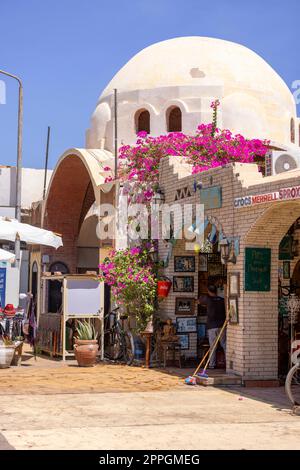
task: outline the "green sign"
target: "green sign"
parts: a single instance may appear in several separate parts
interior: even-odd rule
[[[205,205],[204,210],[211,209],[222,208],[222,188],[219,186],[210,187],[210,188],[202,189],[200,191],[200,203]]]
[[[285,236],[284,236],[280,243],[279,248],[279,260],[289,260],[293,259],[292,248],[293,242],[293,238],[291,235],[287,235]]]
[[[246,247],[245,250],[245,291],[270,291],[270,283],[271,261],[271,248],[250,248]]]

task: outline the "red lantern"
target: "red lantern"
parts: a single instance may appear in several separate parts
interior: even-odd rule
[[[157,282],[157,293],[158,297],[166,298],[168,295],[171,288],[172,282],[169,280],[161,280]]]

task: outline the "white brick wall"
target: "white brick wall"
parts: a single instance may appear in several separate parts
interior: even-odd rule
[[[227,368],[247,379],[276,379],[278,375],[278,266],[278,250],[280,241],[291,225],[300,215],[300,200],[262,204],[238,209],[233,206],[234,198],[252,194],[260,194],[299,184],[300,171],[292,172],[290,178],[286,173],[282,176],[263,178],[258,173],[256,165],[236,164],[210,170],[194,176],[189,168],[185,165],[181,173],[180,158],[173,157],[162,160],[160,171],[160,186],[164,193],[168,204],[172,204],[177,190],[188,186],[192,196],[176,202],[180,204],[200,202],[199,191],[194,192],[193,187],[194,181],[202,182],[203,187],[222,186],[222,208],[206,211],[205,216],[215,216],[222,225],[224,234],[229,237],[240,236],[240,254],[237,259],[237,264],[228,264],[228,271],[240,272],[241,294],[238,300],[239,314],[239,325],[228,325],[227,334]],[[244,251],[246,247],[271,247],[271,292],[244,292]],[[194,276],[194,294],[178,294],[171,291],[167,299],[160,303],[160,316],[175,319],[175,300],[177,296],[197,297],[198,285],[198,265],[193,276]],[[186,253],[184,240],[179,240],[174,249],[168,266],[163,273],[171,279],[174,274],[174,255],[192,254],[190,251]],[[162,239],[159,243],[160,259],[164,259],[167,253],[167,245]],[[186,355],[196,356],[196,341],[191,341],[191,347]],[[291,262],[291,273],[297,261]]]

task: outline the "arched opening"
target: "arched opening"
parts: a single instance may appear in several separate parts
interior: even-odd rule
[[[147,132],[147,134],[150,134],[150,114],[148,110],[144,109],[137,111],[135,117],[135,123],[136,133],[143,131]]]
[[[168,109],[166,113],[167,125],[167,131],[170,132],[181,132],[182,130],[182,113],[179,107],[175,106],[173,106]]]
[[[292,143],[295,143],[295,123],[293,118],[291,118],[290,123],[290,139]]]
[[[60,312],[62,304],[62,297],[61,286],[62,288],[61,282],[57,280],[54,280],[49,283],[48,302],[48,311],[53,313]],[[49,271],[53,274],[58,273],[64,274],[68,274],[69,270],[66,264],[62,262],[58,261],[50,265]]]
[[[77,240],[81,226],[89,209],[95,201],[95,197],[93,185],[88,171],[85,165],[81,159],[75,155],[69,155],[61,161],[56,170],[50,186],[46,202],[44,221],[44,228],[49,229],[62,235],[64,245],[60,249],[56,251],[52,249],[43,249],[43,252],[49,254],[51,261],[59,260],[68,266],[68,271],[73,274],[77,272],[78,262]]]
[[[84,273],[88,271],[98,271],[100,256],[100,250],[109,250],[112,246],[112,240],[108,239],[100,240],[96,232],[97,223],[99,219],[100,207],[99,203],[112,205],[114,200],[115,188],[105,189],[100,186],[104,181],[102,171],[107,162],[111,163],[110,158],[100,150],[93,150],[90,155],[88,150],[71,149],[59,162],[54,173],[49,187],[43,215],[43,227],[61,234],[64,246],[56,250],[43,246],[40,254],[49,256],[50,270],[73,274]],[[58,292],[59,288],[55,281],[51,281],[51,305],[48,311],[56,312],[61,303],[61,298]],[[60,264],[56,267],[54,262],[63,263],[65,268]]]
[[[257,364],[263,363],[271,379],[271,371],[274,378],[284,379],[290,365],[289,361],[291,348],[291,327],[288,316],[287,301],[291,293],[300,294],[300,254],[298,248],[300,237],[300,226],[298,222],[300,214],[300,205],[299,200],[276,203],[270,206],[259,216],[246,237],[245,242],[246,247],[268,248],[270,251],[271,261],[269,269],[270,286],[269,290],[260,292],[244,292],[242,305],[241,309],[244,321],[243,328],[249,334],[256,345],[256,352],[251,351],[252,358],[246,366],[250,372],[256,360]],[[300,339],[300,324],[294,328],[294,340],[298,333]]]

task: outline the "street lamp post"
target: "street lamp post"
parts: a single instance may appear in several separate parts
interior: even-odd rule
[[[17,163],[16,186],[16,205],[15,216],[20,223],[21,219],[21,199],[22,177],[22,144],[23,122],[23,87],[21,79],[17,76],[2,70],[0,70],[0,74],[2,74],[17,80],[19,87],[18,112],[18,128],[17,151]],[[20,240],[17,236],[15,243],[15,252],[16,266],[19,266],[20,260]]]

